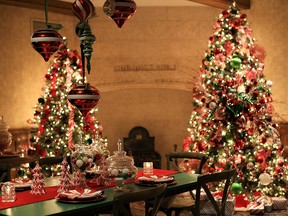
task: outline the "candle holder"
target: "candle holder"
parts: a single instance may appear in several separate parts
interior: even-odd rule
[[[4,183],[1,188],[2,198],[2,202],[14,202],[16,199],[15,187],[14,184],[10,183]]]
[[[143,175],[153,175],[153,162],[143,162]]]

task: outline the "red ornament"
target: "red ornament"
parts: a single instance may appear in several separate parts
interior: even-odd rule
[[[103,10],[106,15],[112,18],[119,28],[121,28],[126,21],[127,20],[135,13],[137,8],[136,3],[132,0],[106,0],[106,1],[103,6]]]
[[[222,12],[222,14],[224,18],[228,18],[230,15],[230,13],[226,10]]]
[[[52,55],[58,50],[63,43],[63,39],[62,37],[56,30],[47,28],[48,29],[41,29],[35,32],[31,37],[31,42],[33,47],[44,59],[47,62]]]
[[[76,0],[73,4],[72,10],[75,16],[83,23],[87,21],[95,12],[95,8],[93,4],[90,0]]]
[[[67,98],[68,98],[68,101],[77,108],[78,108],[84,117],[88,114],[93,107],[97,105],[100,99],[100,94],[98,89],[88,84],[81,84],[83,85],[79,85],[70,90],[70,91]]]
[[[240,19],[236,18],[234,18],[229,21],[229,25],[233,28],[238,29],[239,28],[241,24]]]

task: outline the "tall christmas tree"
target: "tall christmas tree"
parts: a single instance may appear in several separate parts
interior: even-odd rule
[[[214,27],[215,31],[209,39],[208,48],[205,53],[205,57],[200,68],[201,76],[199,82],[193,90],[193,109],[189,123],[188,130],[190,134],[184,141],[184,150],[204,152],[209,155],[207,171],[211,173],[235,167],[237,171],[232,191],[251,194],[256,191],[268,196],[284,196],[287,191],[288,179],[288,160],[282,156],[283,146],[280,141],[280,137],[277,128],[277,124],[273,122],[273,110],[271,93],[272,81],[266,80],[263,74],[265,53],[263,48],[255,43],[246,15],[240,13],[234,2],[229,8],[220,14]]]
[[[63,45],[54,56],[54,60],[47,72],[45,76],[46,83],[45,94],[44,96],[39,98],[35,108],[34,119],[29,121],[32,124],[37,125],[37,131],[31,138],[31,143],[42,156],[64,155],[72,149],[75,144],[84,140],[85,143],[90,144],[96,141],[95,139],[104,139],[102,136],[102,127],[97,120],[94,114],[98,110],[92,109],[84,118],[79,110],[70,105],[67,99],[68,94],[71,89],[76,86],[83,83],[81,58],[77,51],[68,49],[66,45]]]

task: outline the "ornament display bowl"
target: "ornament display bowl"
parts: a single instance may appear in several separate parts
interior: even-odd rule
[[[4,153],[6,149],[10,148],[9,147],[12,143],[12,135],[8,130],[9,127],[5,121],[2,115],[0,118],[0,155]]]
[[[75,150],[71,153],[71,162],[74,174],[74,186],[77,188],[83,189],[88,188],[87,184],[86,183],[86,170],[90,168],[93,164],[93,156],[92,152],[87,148],[89,147],[80,144],[76,144],[75,146]]]
[[[116,190],[119,191],[124,191],[123,184],[124,186],[125,181],[135,178],[137,174],[138,170],[136,166],[134,166],[134,161],[132,157],[126,156],[126,151],[122,151],[122,143],[118,144],[118,151],[113,151],[114,154],[106,159],[106,166],[103,167],[102,174],[104,178],[114,181],[116,184]]]
[[[12,143],[12,136],[10,132],[6,131],[0,131],[0,155],[4,153],[6,149],[8,149]]]

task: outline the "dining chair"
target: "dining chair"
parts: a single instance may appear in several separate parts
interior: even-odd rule
[[[113,216],[132,216],[132,215],[129,204],[133,202],[152,200],[153,200],[153,205],[152,209],[148,212],[147,216],[156,216],[160,205],[160,203],[165,194],[167,188],[167,184],[163,184],[158,185],[160,186],[150,188],[150,189],[138,191],[130,192],[126,192],[117,194],[114,198],[113,207]]]
[[[9,163],[0,163],[0,182],[4,182],[12,180],[11,179],[11,173],[12,165]]]
[[[168,170],[173,169],[181,172],[185,171],[180,166],[186,163],[189,163],[189,161],[193,160],[194,168],[193,172],[197,174],[201,174],[202,173],[202,169],[208,158],[209,157],[205,154],[197,152],[174,152],[166,154],[167,168]],[[159,211],[164,212],[167,216],[171,216],[174,210],[176,215],[177,214],[186,209],[192,207],[190,206],[194,205],[193,193],[192,191],[188,191],[188,196],[186,195],[181,194],[172,196],[164,197],[160,205],[159,210]],[[145,203],[145,212],[147,213],[149,208],[151,208],[153,204],[150,201]]]
[[[206,174],[198,176],[195,203],[192,207],[191,210],[194,216],[199,216],[200,214],[200,209],[201,209],[200,205],[205,205],[205,200],[203,202],[201,199],[201,190],[203,189],[205,192],[206,196],[208,199],[206,202],[211,202],[215,210],[217,216],[225,216],[225,211],[226,203],[228,196],[231,179],[232,179],[236,172],[236,169],[230,169],[232,170],[227,170],[211,174]],[[219,193],[219,197],[220,195],[222,200],[216,199],[219,200],[219,204],[218,204],[209,187],[210,182],[211,183],[215,183],[215,182],[219,183],[222,182],[224,186],[222,193]]]

